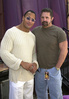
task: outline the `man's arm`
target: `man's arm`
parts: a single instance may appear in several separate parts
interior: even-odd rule
[[[65,59],[68,52],[68,44],[67,40],[65,41],[64,41],[60,43],[59,44],[60,52],[57,64],[56,63],[56,68],[60,68],[62,65]]]
[[[28,70],[32,73],[35,73],[36,72],[38,68],[37,69],[37,64],[35,63],[33,63],[32,67]]]
[[[37,60],[36,49],[36,38],[35,40],[35,45],[33,49],[32,60],[32,67],[30,68],[30,72],[35,73],[39,67]]]
[[[30,69],[33,65],[34,64],[30,63],[22,61],[20,65],[21,66],[28,71],[30,71]]]
[[[12,31],[8,30],[7,30],[1,42],[1,47],[0,54],[2,59],[6,65],[10,68],[14,70],[16,70],[20,68],[20,64],[22,60],[16,57],[15,56],[15,55],[11,53],[11,52],[13,48],[13,40],[11,35],[12,33]]]

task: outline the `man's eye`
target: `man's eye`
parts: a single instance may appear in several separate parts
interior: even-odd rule
[[[27,17],[27,20],[30,20],[30,17]]]
[[[33,22],[35,22],[35,19],[32,19]]]

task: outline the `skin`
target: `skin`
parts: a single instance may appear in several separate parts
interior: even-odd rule
[[[24,17],[23,15],[22,22],[20,25],[16,26],[17,28],[27,33],[28,33],[30,29],[34,24],[35,22],[30,21],[32,20],[27,20],[26,17],[30,17],[31,19],[35,19],[35,14],[30,12],[28,12]],[[30,63],[22,61],[20,65],[23,67],[21,68],[27,69],[25,70],[32,72],[30,73],[35,73],[37,69],[37,64],[35,63]]]
[[[67,41],[68,40],[64,41],[60,43],[59,42],[60,54],[58,60],[58,61],[55,67],[60,69],[60,68],[62,65],[65,59],[68,52],[68,48],[67,50],[68,46],[68,42]],[[41,20],[42,26],[43,28],[47,28],[52,26],[52,22],[54,18],[55,17],[51,17],[50,14],[50,12],[43,12],[41,15]]]
[[[47,28],[51,26],[52,26],[52,22],[54,18],[53,16],[52,19],[49,12],[43,12],[41,15],[41,20],[42,26],[43,28]]]
[[[35,19],[35,14],[30,12],[28,12],[24,17],[23,15],[22,22],[22,23],[16,27],[19,29],[26,32],[30,32],[29,31],[34,24],[35,22],[30,21],[32,20],[27,20],[26,17],[30,17],[31,19]]]

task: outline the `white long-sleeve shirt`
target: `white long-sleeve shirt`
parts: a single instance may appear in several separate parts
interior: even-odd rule
[[[1,45],[1,57],[4,62],[9,68],[9,79],[14,82],[21,81],[27,81],[32,79],[33,78],[33,74],[29,71],[26,70],[20,66],[21,61],[27,62],[31,63],[34,62],[38,64],[36,58],[35,43],[35,38],[34,34],[32,34],[30,30],[28,33],[20,30],[18,28],[14,27],[13,27],[9,29],[8,29],[5,34],[2,40]]]

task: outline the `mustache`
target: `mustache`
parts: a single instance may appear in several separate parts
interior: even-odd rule
[[[49,23],[47,21],[43,21],[42,23]]]
[[[42,24],[43,25],[47,25],[49,23],[47,21],[43,21]]]

